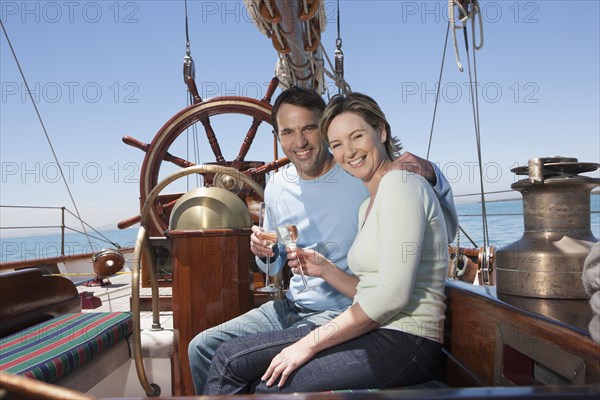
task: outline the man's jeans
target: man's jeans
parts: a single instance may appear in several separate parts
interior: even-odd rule
[[[301,327],[237,338],[222,345],[215,354],[205,389],[206,395],[224,395],[248,393],[279,393],[323,391],[353,389],[381,389],[412,385],[440,378],[443,368],[441,344],[431,340],[396,330],[384,329],[377,329],[351,340],[325,350],[319,353],[292,373],[283,387],[279,388],[276,384],[268,388],[260,379],[268,367],[272,359],[282,350],[306,335],[312,335],[310,326]]]
[[[188,353],[195,390],[199,396],[203,393],[211,363],[215,352],[220,344],[230,339],[257,333],[274,331],[293,327],[306,326],[312,329],[325,323],[339,315],[340,311],[316,311],[300,307],[287,299],[271,301],[238,317],[212,328],[206,330],[195,336],[189,344]]]

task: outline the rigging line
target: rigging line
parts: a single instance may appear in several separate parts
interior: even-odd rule
[[[498,217],[505,216],[521,216],[525,214],[521,213],[491,213],[487,215],[490,216],[500,216]],[[459,216],[471,217],[480,216],[482,215],[480,214],[459,214]]]
[[[471,238],[463,228],[459,225],[459,230],[464,234],[474,247],[478,248],[479,247],[477,243]]]
[[[187,0],[184,0],[185,20],[186,46],[186,57],[190,59],[193,67],[193,60],[191,60],[191,44],[189,36],[189,24],[188,13]],[[199,156],[198,144],[197,139],[197,132],[195,124],[194,125],[192,135],[192,139],[194,143],[193,148],[194,149],[195,163],[198,164]],[[190,157],[190,153],[189,148],[190,144],[190,137],[189,126],[186,130],[186,157],[189,161]],[[188,89],[187,106],[194,104],[194,100],[192,95]],[[190,176],[187,176],[186,181],[186,190],[189,191],[190,189]],[[200,184],[200,179],[198,175],[196,175],[196,186],[198,187]],[[192,78],[195,74],[192,71]]]
[[[339,0],[337,0],[337,42],[338,40],[341,44],[341,36],[340,19],[340,4]]]
[[[429,159],[435,122],[438,104],[439,96],[441,89],[441,85],[446,54],[449,34],[450,30],[450,21],[448,24],[445,40],[445,43],[441,62],[441,66],[438,81],[438,87],[436,93],[435,103],[434,108],[432,120],[426,158],[427,160]]]
[[[186,41],[186,56],[189,57],[191,52],[189,37],[188,11],[187,4],[187,0],[184,0],[185,27]],[[189,132],[186,128],[186,159],[190,160],[189,155]],[[187,107],[192,103],[192,94],[187,89]],[[188,175],[186,178],[186,191],[190,190],[189,186],[189,182],[190,178]],[[184,78],[185,80],[185,75]]]
[[[477,152],[480,176],[480,184],[482,207],[482,214],[483,246],[485,250],[489,244],[489,239],[486,214],[485,199],[483,180],[483,175],[481,151],[481,144],[480,133],[479,116],[476,110],[475,104],[478,100],[478,96],[475,96],[477,90],[476,86],[478,82],[474,82],[472,73],[467,30],[463,30],[467,60],[469,80],[469,86],[471,97],[473,115],[476,138]]]
[[[48,228],[58,228],[62,227],[62,225],[58,225],[56,226],[52,225],[49,225],[45,226],[0,226],[0,230],[9,229],[29,229]]]
[[[438,81],[438,89],[437,87],[435,102],[431,126],[428,146],[426,158],[427,160],[429,159],[432,142],[433,134],[435,123],[437,111],[439,96],[441,89],[441,84],[443,75],[443,71],[445,62],[445,58],[447,50],[448,39],[450,30],[450,26],[451,22],[449,21],[448,23],[443,52],[441,63],[440,71]],[[462,228],[459,223],[459,232]]]
[[[119,248],[123,247],[107,239],[101,234],[102,238],[94,236],[86,232],[83,232],[71,227],[65,226],[65,229],[71,231],[81,234],[86,235],[86,237],[90,238],[90,237],[94,239],[99,241],[108,243],[117,247],[118,248]],[[89,243],[91,252],[93,252],[93,247],[90,241]],[[100,232],[94,231],[98,234]]]
[[[188,17],[187,0],[184,0],[185,20],[186,43],[186,54],[189,56],[191,52],[190,40],[189,39],[188,19]]]
[[[511,189],[506,189],[508,190],[490,191],[485,193],[488,194],[492,194],[509,193],[513,193],[515,192]],[[477,192],[478,193],[457,194],[454,194],[453,197],[461,197],[476,196],[480,196],[481,193]],[[509,200],[517,200],[515,199],[506,199]]]
[[[478,80],[476,59],[477,47],[475,40],[475,20],[474,16],[471,24],[472,30],[473,44],[474,48],[473,53],[473,72],[475,84],[475,99],[474,103],[477,122],[477,133],[480,141],[481,130],[480,126],[479,99],[477,87]],[[480,179],[480,183],[482,195],[482,209],[485,227],[486,242],[489,246],[489,233],[488,229],[485,196],[483,185],[483,172],[481,158],[481,145],[479,145],[479,159]],[[473,12],[476,14],[480,13],[477,1],[473,5]]]
[[[339,0],[337,0],[337,27],[336,50],[334,56],[335,62],[335,66],[336,84],[338,87],[338,94],[342,95],[346,95],[347,93],[340,83],[340,78],[343,79],[344,69],[344,64],[343,66],[344,58],[343,53],[341,49],[342,47],[341,29],[340,6]]]
[[[308,56],[311,62],[318,70],[331,79],[335,81],[337,86],[343,85],[344,89],[346,93],[351,93],[352,91],[350,86],[346,80],[342,78],[338,80],[335,75],[326,69],[324,65],[320,65],[312,56]],[[319,45],[324,56],[331,69],[335,71],[335,69],[322,43],[319,44]],[[339,80],[339,85],[337,84]]]
[[[195,164],[199,165],[200,161],[199,146],[197,128],[197,124],[194,124],[186,129],[186,159],[190,161],[190,141],[192,142],[193,160]],[[190,181],[191,177],[189,174],[186,178],[186,191],[190,191]],[[194,187],[200,187],[200,174],[195,174],[196,186]],[[190,92],[188,99],[188,106],[193,105],[193,97]]]
[[[87,237],[87,233],[79,212],[78,208],[66,179],[62,168],[55,151],[45,126],[26,79],[15,51],[10,40],[3,22],[0,19],[0,23],[10,49],[24,83],[28,94],[38,118],[47,141],[56,163],[59,171],[77,215],[78,218],[81,223],[83,231],[85,232],[89,244],[91,249],[91,241],[89,237]]]
[[[84,224],[88,227],[93,231],[104,238],[104,241],[111,244],[116,247],[121,247],[120,245],[115,242],[114,242],[97,230],[84,221],[80,220],[82,224]],[[79,217],[75,215],[75,214],[65,207],[65,211],[70,214],[77,219],[79,219]],[[66,225],[65,228],[69,229]],[[93,236],[90,237],[94,238]]]
[[[61,209],[64,207],[48,206],[28,206],[10,205],[0,205],[0,208],[14,208],[33,209]]]

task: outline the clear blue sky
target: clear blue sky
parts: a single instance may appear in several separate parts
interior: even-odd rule
[[[182,60],[185,53],[184,3],[180,1],[2,1],[0,13],[34,96],[84,221],[96,227],[115,226],[118,221],[139,213],[139,174],[143,153],[120,142],[126,134],[148,143],[165,122],[186,105],[186,90],[182,77]],[[581,161],[600,162],[599,93],[599,1],[519,1],[482,1],[485,45],[477,54],[485,191],[507,190],[516,179],[509,168],[525,164],[529,158],[558,155],[577,157]],[[341,24],[347,79],[354,91],[366,92],[378,100],[405,149],[425,157],[447,21],[444,1],[341,1]],[[273,72],[276,56],[270,40],[257,31],[240,1],[189,1],[190,36],[198,86],[204,98],[226,95],[262,97]],[[0,204],[62,206],[73,209],[63,183],[57,177],[56,166],[3,34],[0,40],[1,107],[0,138],[1,177]],[[475,136],[467,86],[468,74],[458,72],[449,46],[430,159],[439,163],[453,184],[455,194],[473,193],[479,190]],[[214,123],[227,159],[234,158],[250,122],[242,118],[221,118]],[[60,223],[57,214],[1,209],[1,226]],[[322,40],[332,57],[336,34],[336,1],[325,3],[330,22]],[[247,159],[264,159],[272,157],[268,135],[264,130]],[[186,154],[185,143],[178,143],[171,153],[197,162],[214,161],[202,140],[199,159]],[[466,67],[466,57],[463,49],[460,54]]]

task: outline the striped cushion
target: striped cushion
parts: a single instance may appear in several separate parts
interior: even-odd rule
[[[4,338],[0,339],[0,371],[14,374],[18,374],[51,383],[79,367],[132,332],[132,322],[130,313],[120,312],[104,313],[82,313],[66,314],[33,326],[27,329]]]

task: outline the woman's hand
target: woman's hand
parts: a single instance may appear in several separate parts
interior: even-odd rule
[[[261,378],[262,381],[266,381],[265,384],[269,387],[275,384],[279,378],[278,386],[282,387],[292,373],[294,371],[308,361],[314,356],[313,350],[308,346],[304,344],[305,340],[304,339],[295,343],[284,349],[277,355],[273,358],[268,368]]]
[[[257,226],[253,226],[252,229],[253,232],[250,237],[250,249],[253,254],[259,257],[265,258],[266,257],[273,257],[274,253],[272,246],[266,246],[264,241],[260,238],[263,232],[263,229]]]
[[[358,278],[338,268],[334,263],[318,252],[314,250],[306,248],[298,248],[286,248],[287,254],[288,264],[294,274],[300,274],[300,266],[298,263],[298,256],[300,260],[304,275],[322,278],[329,284],[342,294],[351,299],[355,297]]]
[[[316,251],[311,249],[298,247],[294,248],[288,248],[286,250],[287,254],[288,264],[294,274],[298,274],[300,273],[298,261],[299,260],[306,276],[311,276],[324,278],[328,271],[333,267],[335,268],[335,265],[323,255]]]

